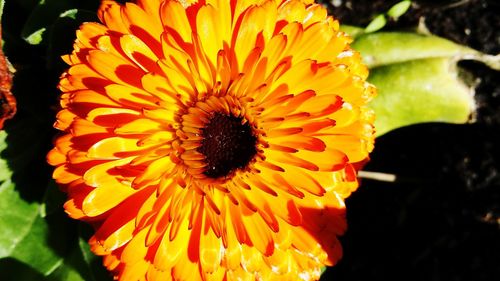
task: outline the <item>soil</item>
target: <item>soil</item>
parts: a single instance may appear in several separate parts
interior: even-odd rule
[[[378,139],[371,160],[364,170],[396,174],[399,179],[394,183],[388,183],[363,180],[360,188],[347,201],[349,229],[343,238],[344,258],[334,267],[327,270],[321,280],[434,280],[481,281],[500,280],[500,146],[500,73],[476,62],[461,62],[460,66],[474,75],[478,82],[476,89],[477,114],[475,123],[463,125],[437,124],[423,124],[396,130]],[[414,1],[410,10],[397,21],[390,21],[385,29],[412,29],[422,20],[430,32],[487,53],[496,54],[500,53],[500,2],[493,0],[471,0],[467,1]],[[398,1],[378,0],[343,0],[326,3],[331,13],[345,24],[364,26],[375,16],[386,11]]]

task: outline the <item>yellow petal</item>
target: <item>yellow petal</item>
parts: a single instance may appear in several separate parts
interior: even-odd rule
[[[120,57],[115,55],[98,50],[93,50],[89,52],[87,59],[89,64],[96,72],[110,80],[116,83],[123,85],[129,85],[139,87],[141,86],[140,80],[145,71],[133,65],[127,61]]]
[[[184,220],[179,230],[181,232],[174,238],[176,239],[171,240],[168,235],[164,235],[158,247],[153,263],[155,267],[161,270],[165,270],[176,265],[180,257],[185,254],[188,247],[188,242],[191,236],[191,232],[188,228],[188,220]],[[180,266],[184,266],[181,263]]]
[[[96,188],[88,194],[83,203],[83,211],[86,215],[90,217],[94,217],[102,214],[117,206],[119,204],[133,193],[133,189],[121,183],[117,182],[113,183],[109,182],[104,185]]]
[[[200,251],[199,255],[201,268],[206,273],[215,273],[220,266],[223,250],[222,240],[216,236],[214,232],[207,223],[207,218],[203,218],[204,225],[202,228],[202,233],[200,237]],[[206,211],[205,212],[206,217]]]
[[[133,138],[111,137],[102,140],[96,143],[88,150],[87,157],[94,159],[105,160],[121,159],[124,156],[119,153],[128,154],[139,151],[144,149],[144,147],[139,147],[137,144],[138,140]]]
[[[117,134],[121,134],[125,135],[134,134],[152,134],[159,131],[168,129],[162,124],[153,120],[144,118],[139,118],[141,119],[136,119],[130,122],[120,126],[113,131]]]
[[[134,264],[139,261],[145,258],[145,257],[149,248],[145,246],[145,239],[147,232],[148,228],[143,228],[135,234],[129,243],[127,243],[121,256],[121,261],[127,264]]]
[[[127,86],[116,84],[112,84],[105,87],[105,91],[107,96],[116,102],[126,107],[132,108],[137,110],[141,110],[144,108],[156,108],[159,101],[157,98],[146,92],[139,89]]]
[[[274,242],[271,233],[271,231],[266,224],[262,217],[257,214],[246,216],[242,216],[243,222],[247,230],[248,235],[251,242],[256,249],[263,255],[268,256],[273,254],[274,248]]]
[[[160,11],[160,16],[164,26],[165,26],[167,32],[174,34],[178,36],[185,42],[190,42],[191,38],[191,26],[187,17],[186,12],[184,8],[179,1],[174,1],[170,0],[164,2]]]
[[[146,43],[155,53],[160,54],[161,51],[159,39],[163,29],[157,20],[153,19],[158,16],[157,12],[151,15],[147,13],[137,5],[133,3],[128,2],[121,10],[121,18],[124,23],[127,27],[130,32],[137,36],[141,41]]]
[[[118,20],[114,20],[121,18],[121,5],[114,1],[104,0],[99,8],[98,13],[99,18],[109,29],[120,32],[125,33],[129,31],[122,21]]]
[[[170,174],[175,165],[169,157],[162,157],[155,161],[151,162],[143,173],[133,181],[133,186],[139,186],[143,184],[148,182],[152,182],[161,178],[165,174]]]
[[[159,71],[159,69],[156,63],[158,59],[151,49],[142,41],[134,35],[125,35],[120,38],[120,42],[121,48],[128,58],[134,62],[142,69],[146,72]]]
[[[109,172],[110,171],[124,165],[128,164],[134,158],[131,157],[110,161],[98,164],[87,170],[83,176],[83,178],[88,185],[96,187],[103,185],[103,186],[109,182],[114,184],[118,181],[114,175],[110,175]]]

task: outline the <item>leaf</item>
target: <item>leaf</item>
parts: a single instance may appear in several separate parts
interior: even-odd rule
[[[20,107],[21,111],[0,133],[0,187],[0,205],[3,209],[0,213],[0,267],[10,265],[14,268],[22,269],[24,265],[30,268],[22,276],[35,276],[31,280],[44,280],[37,277],[50,275],[64,265],[63,259],[68,247],[68,218],[61,212],[61,208],[57,211],[50,202],[55,201],[46,194],[47,201],[43,204],[51,208],[42,208],[40,201],[47,185],[48,176],[44,159],[48,129],[45,123],[27,110],[34,99],[26,95],[30,93],[26,87],[16,87],[16,93],[21,97],[20,101],[24,106]],[[42,217],[43,209],[51,210]],[[24,75],[18,75],[16,79],[22,79]],[[18,278],[10,280],[23,280]],[[17,74],[25,72],[21,71]]]
[[[8,162],[2,158],[0,158],[0,183],[2,183],[7,180],[9,180],[12,175],[12,171],[9,167]],[[0,153],[6,149],[7,145],[6,141],[7,133],[4,131],[0,131]]]
[[[368,24],[364,30],[365,33],[371,33],[377,31],[381,29],[386,25],[387,21],[385,15],[381,14],[376,17]]]
[[[364,34],[364,29],[360,27],[348,25],[340,25],[340,29],[343,33],[344,32],[354,39]]]
[[[460,79],[456,67],[456,62],[446,58],[432,58],[428,59],[416,60],[379,67],[372,70],[369,79],[378,89],[378,95],[371,104],[377,115],[375,126],[378,137],[390,131],[401,127],[419,123],[430,122],[465,123],[470,120],[471,114],[475,108],[475,104],[472,92]]]
[[[0,204],[3,210],[0,213],[0,244],[0,258],[10,257],[29,265],[37,271],[44,275],[50,274],[55,269],[62,263],[62,258],[57,254],[55,249],[51,247],[47,244],[49,233],[49,228],[47,223],[39,214],[39,205],[36,203],[29,203],[22,199],[20,195],[15,189],[15,185],[9,180],[3,183],[0,187]]]
[[[422,35],[414,33],[398,32],[381,32],[368,34],[357,37],[355,42],[353,42],[352,47],[363,55],[364,62],[371,68],[391,64],[426,58],[451,57],[476,53],[478,52],[454,43],[448,40],[435,36]]]
[[[54,184],[47,189],[45,201],[42,205],[36,202],[29,203],[23,199],[11,181],[7,180],[0,187],[0,204],[4,209],[0,214],[0,255],[0,269],[6,267],[2,272],[2,277],[9,276],[17,276],[7,280],[33,280],[56,281],[87,281],[94,280],[79,245],[77,236],[76,223],[70,220],[62,211],[60,202],[62,193],[58,191]],[[41,217],[41,211],[45,209],[45,216]],[[74,242],[68,244],[68,238]],[[71,244],[71,250],[67,250]]]
[[[353,49],[359,51],[363,56],[364,63],[370,68],[396,63],[420,59],[445,57],[452,58],[456,61],[463,59],[481,61],[493,69],[500,70],[500,55],[494,56],[481,53],[473,49],[457,44],[446,39],[435,36],[406,32],[377,32],[377,33],[358,35],[352,45]]]
[[[13,183],[7,180],[0,186],[0,204],[2,207],[2,212],[0,212],[0,227],[2,230],[0,233],[0,258],[10,257],[16,246],[30,230],[33,223],[36,219],[38,212],[38,205],[35,203],[29,203],[23,200],[15,189]]]
[[[394,5],[388,10],[387,15],[393,19],[396,19],[403,15],[403,14],[407,12],[411,5],[411,1],[407,0],[403,1],[402,1]]]
[[[5,1],[4,0],[0,0],[0,20],[1,20],[3,13]]]
[[[380,32],[376,33],[358,35],[352,46],[363,55],[364,61],[371,70],[369,79],[378,89],[378,97],[372,102],[372,106],[375,110],[377,118],[375,124],[378,136],[403,126],[427,122],[464,123],[470,121],[475,109],[474,92],[472,88],[468,88],[459,76],[456,65],[459,60],[465,59],[481,61],[494,69],[500,69],[500,56],[488,55],[439,37],[405,32]]]

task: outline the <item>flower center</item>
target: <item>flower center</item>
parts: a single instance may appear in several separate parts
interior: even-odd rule
[[[236,169],[240,169],[246,167],[256,154],[257,152],[256,146],[257,138],[253,133],[252,129],[249,123],[244,121],[243,117],[237,117],[223,113],[216,112],[211,115],[209,120],[201,130],[201,134],[203,138],[200,145],[197,149],[198,152],[203,154],[207,165],[204,173],[206,176],[214,179],[226,176]]]

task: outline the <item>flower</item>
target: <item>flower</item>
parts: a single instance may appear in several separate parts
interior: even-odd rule
[[[2,50],[2,28],[0,23],[0,130],[2,130],[5,120],[13,118],[16,113],[17,109],[17,103],[15,98],[11,91],[12,83],[12,74],[9,68],[9,63]]]
[[[344,199],[358,186],[355,165],[366,159],[373,146],[373,115],[366,105],[374,93],[374,88],[366,82],[367,68],[361,64],[360,55],[348,47],[351,39],[339,30],[339,25],[322,6],[306,0],[207,0],[198,2],[167,0],[139,0],[134,3],[119,4],[112,1],[103,1],[98,14],[102,23],[84,23],[78,31],[73,53],[63,58],[71,66],[60,79],[61,107],[54,127],[66,133],[55,140],[55,147],[48,155],[49,164],[56,166],[53,176],[70,198],[63,207],[72,218],[90,222],[97,229],[89,242],[94,253],[104,257],[104,265],[120,280],[313,280],[319,278],[321,266],[334,264],[341,257],[341,247],[337,239],[346,229]]]

